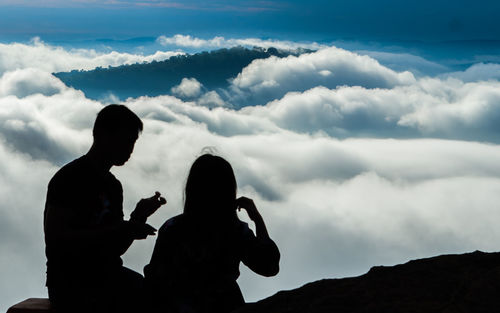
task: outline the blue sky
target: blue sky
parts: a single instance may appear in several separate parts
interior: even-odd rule
[[[153,36],[186,33],[209,36],[214,35],[241,35],[252,34],[262,37],[274,37],[328,41],[341,39],[360,40],[415,40],[432,41],[455,40],[500,40],[500,24],[496,19],[500,12],[500,4],[496,1],[485,0],[481,1],[396,1],[392,0],[374,1],[359,0],[347,1],[209,1],[153,1],[22,1],[0,0],[0,36],[7,38],[16,38],[38,35],[51,38],[114,37]]]

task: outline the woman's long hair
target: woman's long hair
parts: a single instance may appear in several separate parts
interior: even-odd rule
[[[235,204],[237,187],[235,176],[232,167],[226,160],[221,157],[210,154],[204,154],[196,159],[191,168],[186,183],[185,194],[184,215],[194,219],[218,224],[237,219],[236,208]]]

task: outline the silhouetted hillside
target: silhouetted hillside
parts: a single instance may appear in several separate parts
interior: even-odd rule
[[[182,78],[195,78],[208,89],[224,88],[228,83],[228,79],[235,77],[240,71],[254,60],[272,56],[283,57],[307,52],[306,50],[284,51],[273,48],[264,49],[260,48],[249,49],[241,47],[236,47],[229,49],[223,49],[191,55],[174,56],[164,61],[105,68],[99,67],[90,71],[80,71],[62,72],[54,74],[67,85],[83,91],[90,98],[97,99],[111,93],[121,98],[142,96],[144,95],[153,96],[170,93],[170,89],[181,82]]]
[[[234,313],[242,313],[300,313],[329,313],[333,312],[344,313],[375,312],[394,313],[425,313],[444,312],[449,313],[498,312],[500,305],[500,253],[477,252],[460,255],[447,255],[412,261],[405,264],[391,267],[374,267],[366,274],[358,277],[339,279],[326,279],[311,283],[294,290],[279,292],[273,296],[253,304],[248,304]]]

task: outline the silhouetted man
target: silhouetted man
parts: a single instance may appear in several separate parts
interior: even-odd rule
[[[44,215],[44,225],[47,261],[47,285],[51,302],[57,310],[69,312],[124,312],[137,310],[142,297],[143,276],[122,266],[121,257],[135,239],[142,239],[155,234],[155,229],[146,223],[147,218],[166,202],[158,192],[153,197],[139,201],[129,220],[125,222],[123,212],[123,192],[121,184],[110,172],[111,167],[123,165],[129,159],[143,124],[135,114],[123,105],[107,105],[97,116],[93,130],[94,142],[87,154],[62,167],[49,182]]]

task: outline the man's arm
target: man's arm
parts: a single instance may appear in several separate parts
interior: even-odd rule
[[[72,227],[71,214],[71,209],[63,206],[54,204],[47,202],[46,206],[44,228],[47,241],[57,244],[60,248],[72,250],[81,250],[98,249],[121,255],[126,251],[135,239],[143,239],[150,235],[154,235],[156,230],[148,224],[131,221],[120,221],[108,226],[80,229],[76,227]]]

